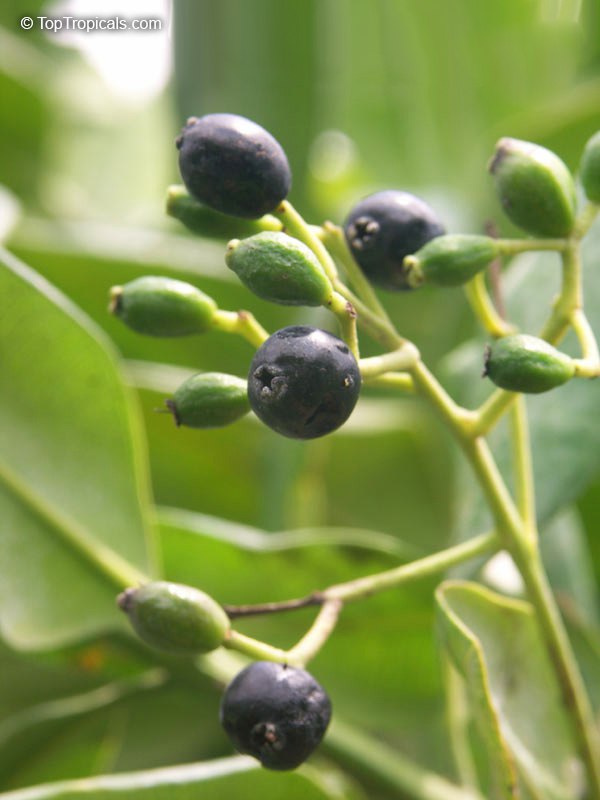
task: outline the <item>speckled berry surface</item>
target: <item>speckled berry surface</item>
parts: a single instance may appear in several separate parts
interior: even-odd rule
[[[243,117],[232,114],[210,114],[199,118],[191,117],[175,142],[179,151],[179,165],[182,178],[191,195],[214,210],[234,216],[246,218],[257,218],[274,210],[287,195],[291,185],[291,171],[284,151],[274,137],[259,125]]]
[[[386,190],[368,196],[355,205],[344,224],[345,236],[352,255],[373,284],[392,291],[410,289],[403,266],[404,257],[414,253],[434,238],[445,233],[443,224],[431,207],[421,199],[407,192],[395,190]]]
[[[306,760],[321,742],[331,717],[331,705],[328,695],[316,680],[305,670],[272,662],[254,662],[237,675],[227,688],[223,697],[221,707],[221,723],[237,751],[256,757],[267,769],[286,770],[294,769]]]
[[[358,398],[361,384],[360,373],[356,360],[345,343],[337,337],[323,330],[307,326],[290,326],[276,332],[266,340],[256,353],[250,367],[248,378],[248,395],[252,409],[264,423],[279,433],[292,438],[309,439],[325,435],[340,427],[350,417]]]

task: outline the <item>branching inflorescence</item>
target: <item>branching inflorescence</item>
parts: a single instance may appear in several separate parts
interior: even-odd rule
[[[600,206],[600,133],[585,148],[579,175],[589,203],[578,213],[574,178],[559,157],[542,147],[514,139],[502,138],[490,163],[498,197],[509,219],[532,238],[506,240],[482,235],[446,234],[434,211],[422,200],[402,191],[383,191],[359,201],[342,228],[326,221],[321,227],[308,224],[286,199],[290,184],[289,166],[280,145],[258,125],[235,115],[221,114],[190,120],[178,140],[181,173],[186,186],[169,189],[168,212],[197,233],[210,229],[211,217],[223,212],[240,218],[240,230],[252,234],[228,245],[224,260],[250,290],[263,299],[285,305],[322,306],[336,316],[339,336],[307,326],[294,326],[269,334],[248,311],[225,311],[196,287],[166,278],[146,277],[112,290],[111,311],[136,331],[148,335],[177,336],[220,330],[241,335],[257,350],[246,380],[207,372],[189,379],[167,403],[178,425],[207,428],[233,423],[252,408],[264,423],[286,437],[309,439],[328,434],[348,420],[363,387],[384,385],[420,396],[448,427],[471,466],[494,521],[494,530],[409,564],[316,591],[307,597],[253,606],[215,606],[214,601],[162,582],[144,590],[148,596],[142,616],[131,589],[119,601],[141,636],[159,647],[176,638],[178,650],[193,653],[222,645],[257,660],[226,692],[222,719],[237,748],[259,757],[266,767],[295,768],[320,743],[329,719],[329,702],[324,692],[304,668],[331,636],[344,604],[422,577],[444,572],[451,566],[503,549],[509,552],[520,571],[568,707],[587,774],[590,796],[600,798],[600,739],[584,685],[540,559],[526,418],[520,394],[545,392],[571,380],[600,376],[599,350],[584,311],[579,246]],[[395,328],[370,283],[391,290],[413,290],[424,284],[442,287],[464,285],[470,305],[491,341],[482,357],[485,374],[497,386],[477,410],[458,406],[422,361],[418,348]],[[498,312],[488,293],[484,272],[492,260],[532,250],[554,250],[562,259],[562,289],[538,334],[520,332]],[[287,652],[239,633],[223,621],[223,609],[230,620],[254,614],[280,613],[307,606],[320,607],[311,629]],[[514,499],[500,474],[485,438],[505,413],[512,413],[517,486]],[[380,343],[381,355],[361,359],[358,330]],[[557,349],[568,331],[573,330],[580,344],[581,356],[574,359]],[[277,683],[279,695],[267,702],[275,674],[263,662],[275,662],[285,681]],[[301,730],[298,721],[318,691],[318,709]],[[246,717],[246,702],[258,704],[259,712]],[[248,699],[244,688],[256,672]],[[288,754],[286,734],[296,743]],[[185,619],[171,630],[180,610]]]

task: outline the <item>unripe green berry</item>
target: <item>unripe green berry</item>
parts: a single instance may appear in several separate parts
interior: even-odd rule
[[[218,428],[231,424],[249,412],[250,408],[247,392],[247,382],[235,376],[219,373],[201,373],[191,377],[178,387],[171,399],[166,401],[166,405],[173,414],[176,424],[194,428]]]
[[[300,241],[282,232],[264,232],[242,240],[233,240],[229,243],[225,258],[227,265],[254,294],[268,301],[286,305],[320,306],[327,303],[332,293],[331,284],[313,252]]]
[[[166,211],[168,215],[180,221],[188,230],[199,235],[229,240],[234,236],[249,236],[265,230],[281,230],[282,224],[276,217],[267,214],[255,220],[239,218],[234,218],[214,210],[198,201],[188,193],[184,186],[174,185],[169,187],[167,194]]]
[[[499,255],[500,249],[499,243],[491,237],[476,235],[451,234],[437,237],[429,242],[415,254],[404,259],[407,281],[410,286],[415,288],[425,282],[446,287],[462,285],[483,269],[495,258]]]
[[[591,202],[596,204],[600,204],[600,130],[592,136],[585,146],[580,165],[580,179],[586,195]]]
[[[146,276],[134,280],[122,286],[116,286],[111,289],[109,310],[131,328],[139,333],[160,337],[175,337],[203,333],[211,327],[213,316],[217,306],[214,300],[189,283],[165,277]]]
[[[503,138],[498,143],[489,168],[495,180],[497,194],[506,214],[513,223],[528,233],[539,237],[568,237],[573,229],[576,211],[576,195],[573,177],[564,162],[550,150],[532,143],[510,138]]]
[[[127,615],[135,631],[148,644],[156,649],[176,654],[190,654],[207,652],[215,649],[222,644],[230,628],[230,621],[224,610],[213,598],[196,588],[175,583],[156,581],[140,587],[127,589],[117,597],[117,604]]]
[[[543,340],[533,336],[522,334],[518,334],[499,339],[486,349],[483,376],[488,376],[498,387],[511,391],[527,393],[541,393],[562,385],[573,377],[575,370],[574,362],[571,358]]]

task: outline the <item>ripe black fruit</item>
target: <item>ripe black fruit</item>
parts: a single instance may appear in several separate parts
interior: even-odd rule
[[[221,703],[221,723],[237,751],[254,756],[267,768],[275,770],[287,770],[294,769],[306,760],[321,742],[331,717],[331,704],[326,692],[309,673],[301,669],[271,662],[254,662],[237,675],[227,688]]]
[[[256,353],[251,365],[248,378],[248,395],[252,409],[264,423],[279,433],[292,438],[309,439],[327,434],[341,426],[351,414],[359,395],[361,379],[357,362],[344,342],[328,332],[308,326],[291,326],[276,332],[266,340]]]
[[[355,259],[372,283],[389,290],[402,290],[412,288],[407,284],[403,263],[405,257],[414,253],[432,239],[445,233],[443,225],[431,207],[418,197],[403,191],[387,190],[370,195],[358,203],[349,214],[344,227],[347,243]]]
[[[182,178],[188,190],[196,199],[217,211],[234,216],[249,218],[257,218],[275,209],[288,194],[291,183],[291,173],[285,153],[277,141],[265,130],[255,123],[243,117],[231,114],[212,114],[197,118],[190,118],[176,141],[179,152],[179,164]]]

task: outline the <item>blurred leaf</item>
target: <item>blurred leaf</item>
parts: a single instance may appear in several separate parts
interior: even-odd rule
[[[524,3],[519,0],[463,0],[451,3],[429,0],[416,4],[406,0],[373,2],[366,17],[359,6],[335,0],[324,3],[281,4],[273,0],[261,0],[250,7],[239,0],[227,0],[218,5],[188,0],[175,6],[175,75],[181,118],[222,110],[246,114],[276,134],[289,155],[294,172],[293,201],[305,207],[309,143],[323,130],[341,131],[352,139],[363,168],[355,174],[363,183],[335,199],[346,209],[359,194],[394,184],[407,188],[450,184],[457,195],[474,197],[472,208],[479,224],[485,217],[479,201],[492,208],[484,170],[496,138],[503,134],[527,138],[528,124],[540,136],[570,122],[571,96],[583,78],[577,71],[596,44],[587,27],[569,20],[544,20],[540,3]],[[586,108],[592,113],[597,106],[589,96]],[[527,119],[518,119],[523,108],[529,111]],[[583,7],[593,9],[593,0],[587,0]],[[336,208],[328,208],[327,215],[338,213]]]
[[[0,323],[0,348],[2,367],[0,450],[0,504],[2,511],[3,570],[0,585],[2,632],[14,647],[33,648],[57,646],[120,624],[114,606],[115,587],[86,555],[86,548],[109,560],[120,559],[144,570],[152,569],[153,547],[147,518],[148,490],[144,469],[144,450],[134,404],[124,386],[111,348],[93,325],[56,290],[7,252],[1,253],[0,288],[4,308]]]
[[[516,767],[525,786],[547,800],[565,800],[580,796],[571,731],[564,710],[559,689],[531,607],[526,603],[507,599],[473,583],[445,582],[436,591],[439,629],[442,645],[465,682],[472,716],[487,747],[489,768],[492,772],[491,785],[486,796],[493,798],[513,798],[516,794]]]
[[[186,800],[200,792],[203,800],[220,800],[224,797],[260,797],[266,800],[344,800],[350,796],[341,786],[330,786],[312,770],[285,774],[269,772],[260,768],[256,760],[243,756],[235,756],[212,761],[133,773],[126,773],[47,784],[3,794],[3,800],[60,800],[64,798],[94,800],[123,797],[129,800]]]
[[[81,777],[111,768],[123,745],[124,738],[128,731],[131,716],[136,704],[135,694],[152,694],[142,702],[154,709],[157,724],[165,717],[160,704],[160,693],[155,691],[167,681],[167,671],[156,668],[133,678],[102,685],[85,693],[69,695],[28,707],[0,722],[0,773],[4,789],[62,778]],[[164,763],[170,763],[169,756],[176,747],[177,736],[170,736],[168,749],[163,744]],[[157,766],[156,752],[148,746],[148,761],[142,766]],[[175,713],[176,703],[171,690],[168,705]],[[175,728],[178,732],[183,731],[184,725]],[[181,719],[174,718],[172,722],[181,723]],[[148,745],[147,736],[140,738]],[[179,751],[175,750],[176,756],[181,756]],[[187,698],[187,708],[191,698]]]
[[[543,560],[554,592],[558,595],[559,603],[564,607],[568,605],[572,611],[585,625],[597,626],[600,620],[600,609],[598,592],[593,573],[593,561],[586,541],[580,516],[575,508],[566,508],[557,514],[542,530],[540,540]]]

